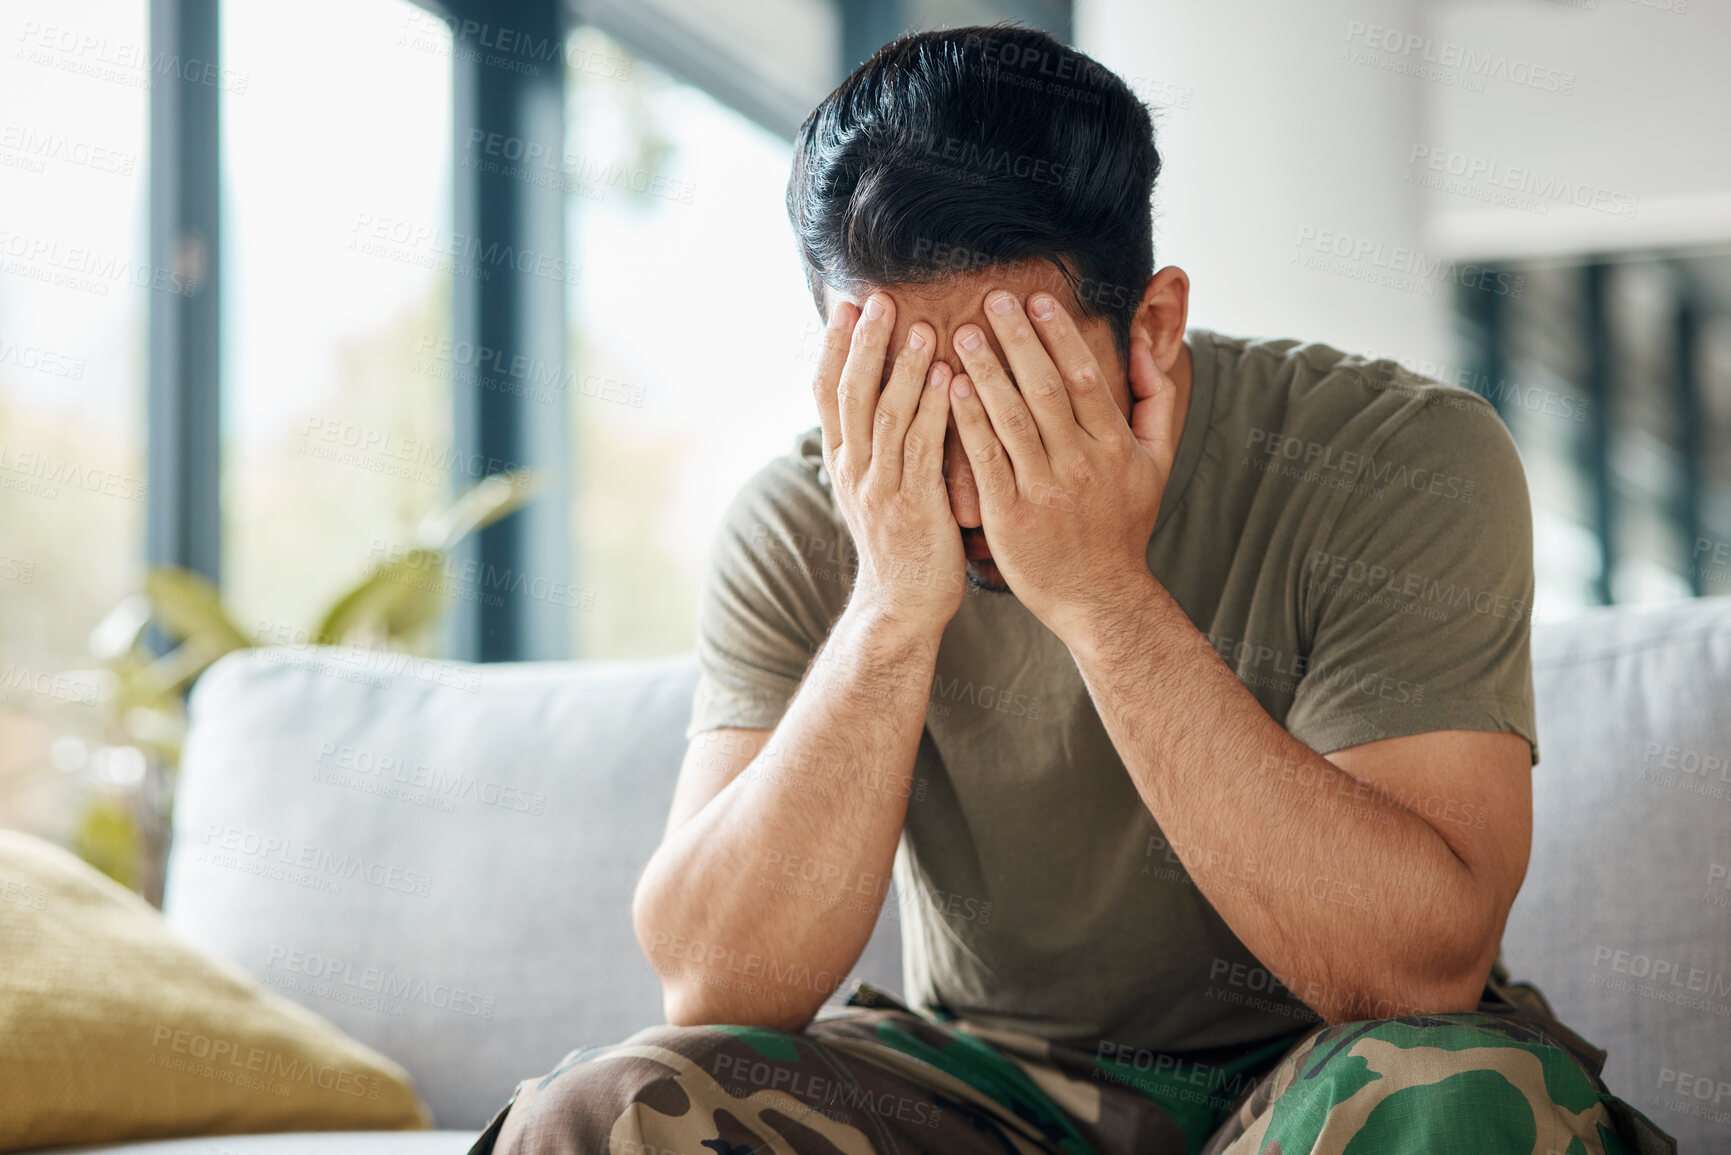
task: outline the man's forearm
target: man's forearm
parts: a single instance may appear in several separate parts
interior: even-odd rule
[[[1425,820],[1377,790],[1354,789],[1351,815],[1320,822],[1316,815],[1335,813],[1345,772],[1288,733],[1267,714],[1157,581],[1136,575],[1083,637],[1071,641],[1072,652],[1102,720],[1145,804],[1193,880],[1243,942],[1289,988],[1331,1021],[1472,1008],[1477,999],[1486,947],[1498,933],[1486,887]]]
[[[796,1028],[804,1025],[850,970],[869,938],[884,898],[906,810],[941,630],[912,627],[852,606],[837,621],[765,749],[702,810],[669,836],[647,867],[633,908],[638,937],[663,981],[670,1023],[732,1022]]]

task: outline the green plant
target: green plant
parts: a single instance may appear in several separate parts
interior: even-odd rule
[[[93,795],[74,835],[76,851],[125,885],[137,886],[158,901],[162,857],[172,802],[172,787],[186,725],[184,694],[202,673],[223,655],[262,644],[246,634],[224,607],[217,587],[201,574],[171,565],[148,570],[143,591],[126,598],[91,631],[90,650],[110,673],[108,744],[133,747],[143,754],[147,769],[138,805],[122,807],[112,795]],[[314,644],[399,647],[435,624],[444,609],[439,578],[448,554],[467,536],[511,514],[535,495],[532,470],[490,475],[420,521],[403,556],[376,563],[360,581],[340,595],[306,633]],[[154,624],[172,647],[156,654],[149,627]]]

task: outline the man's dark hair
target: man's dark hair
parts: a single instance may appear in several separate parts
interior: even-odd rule
[[[1160,167],[1149,111],[1122,80],[1092,59],[1039,31],[1010,24],[908,34],[884,46],[809,114],[796,140],[786,203],[820,313],[825,283],[850,294],[870,286],[928,283],[992,265],[1031,260],[1048,260],[1064,273],[1083,316],[1109,318],[1121,355],[1127,356],[1131,324],[1153,267],[1151,195]]]

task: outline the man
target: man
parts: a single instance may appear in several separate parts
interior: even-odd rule
[[[880,50],[811,115],[797,140],[787,204],[828,334],[813,388],[821,424],[746,485],[719,534],[700,616],[701,681],[667,833],[637,887],[634,925],[664,988],[667,1023],[615,1046],[575,1052],[550,1075],[524,1082],[477,1148],[520,1153],[1424,1151],[1612,1152],[1668,1149],[1668,1141],[1597,1081],[1602,1057],[1495,966],[1502,928],[1527,866],[1535,737],[1527,629],[1532,590],[1530,512],[1517,453],[1483,400],[1325,347],[1187,331],[1188,276],[1153,264],[1150,201],[1159,163],[1148,113],[1116,76],[1039,32],[981,27],[909,36]],[[894,867],[909,1003],[870,985],[814,1018],[861,956]]]

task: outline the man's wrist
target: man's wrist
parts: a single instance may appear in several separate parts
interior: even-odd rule
[[[942,632],[941,628],[899,615],[873,604],[849,602],[808,671],[802,687],[817,686],[842,690],[876,702],[880,710],[890,711],[924,702],[928,695]]]
[[[934,655],[948,623],[921,616],[914,616],[876,600],[855,598],[848,601],[837,627],[846,627],[849,634],[873,649],[894,655],[913,655],[929,649]]]
[[[1169,595],[1145,566],[1126,572],[1110,586],[1098,589],[1087,607],[1057,633],[1079,663],[1090,664],[1112,659],[1125,652],[1144,648],[1155,625],[1163,598],[1169,601]]]

